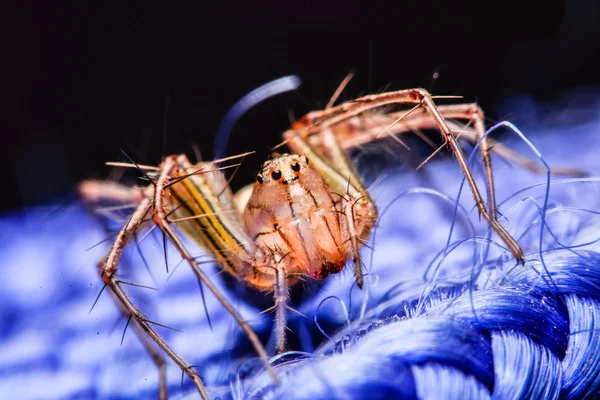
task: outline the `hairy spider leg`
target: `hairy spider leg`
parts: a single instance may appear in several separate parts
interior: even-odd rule
[[[515,258],[520,263],[524,262],[522,248],[498,221],[494,214],[490,215],[470,170],[462,150],[454,134],[434,103],[430,94],[422,89],[409,89],[379,94],[365,96],[329,109],[311,112],[298,121],[293,129],[296,133],[306,139],[311,135],[320,134],[335,125],[365,112],[387,105],[403,103],[408,104],[415,104],[415,108],[411,109],[408,113],[414,112],[420,105],[424,108],[434,121],[441,134],[445,144],[452,150],[466,179],[472,193],[479,212],[508,247]],[[489,149],[489,144],[484,148]]]
[[[185,231],[207,249],[206,239],[217,237],[225,241],[219,244],[218,251],[211,252],[219,262],[235,276],[242,279],[251,265],[247,262],[252,258],[245,251],[253,251],[252,242],[246,237],[242,239],[230,237],[232,229],[239,236],[244,236],[243,228],[235,230],[235,223],[240,221],[232,217],[233,225],[227,220],[227,233],[220,236],[219,231],[207,229],[202,225],[197,226],[199,221],[208,219],[210,224],[219,225],[233,210],[224,198],[231,197],[230,192],[224,191],[225,185],[219,183],[225,180],[214,163],[191,164],[184,155],[167,157],[159,169],[158,180],[143,190],[127,187],[113,183],[93,182],[85,182],[80,189],[81,196],[88,202],[104,200],[125,201],[138,200],[139,204],[129,220],[118,234],[107,255],[99,265],[103,281],[110,289],[122,310],[132,317],[139,328],[136,332],[158,368],[160,377],[159,390],[159,398],[166,398],[166,373],[163,360],[143,334],[144,332],[191,378],[201,396],[205,399],[209,398],[201,379],[192,366],[175,353],[161,336],[150,325],[161,325],[148,319],[133,303],[122,288],[117,274],[118,264],[123,251],[140,227],[148,222],[146,218],[150,212],[155,223],[167,236],[183,258],[191,267],[196,276],[213,294],[224,307],[234,318],[248,337],[265,366],[275,381],[279,380],[271,366],[265,350],[255,332],[213,284],[199,267],[198,263],[185,247],[172,226],[169,217],[171,210],[177,216],[192,218],[181,222]],[[211,186],[211,179],[202,179],[204,174],[216,173],[218,183]],[[172,198],[179,200],[179,204],[171,203]],[[204,235],[199,237],[191,234],[200,232]],[[202,188],[202,193],[198,192],[197,188]],[[215,201],[217,197],[222,197],[219,201]]]

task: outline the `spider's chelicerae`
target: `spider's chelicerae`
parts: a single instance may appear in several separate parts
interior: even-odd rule
[[[240,281],[254,288],[274,293],[275,331],[278,352],[284,352],[288,288],[301,280],[310,279],[321,280],[341,270],[351,258],[357,285],[361,288],[363,281],[363,265],[360,259],[360,248],[368,238],[377,218],[377,209],[345,153],[357,145],[377,139],[423,128],[438,128],[445,146],[452,150],[472,192],[479,212],[506,245],[516,260],[523,262],[523,250],[497,219],[490,152],[494,152],[505,158],[518,162],[529,169],[536,170],[535,164],[486,137],[482,110],[475,104],[436,106],[431,95],[422,89],[410,89],[367,96],[319,111],[311,112],[295,122],[283,136],[290,153],[276,156],[262,164],[251,190],[233,196],[220,166],[227,159],[192,164],[185,155],[167,156],[159,167],[137,166],[152,183],[144,188],[132,188],[109,182],[88,181],[81,184],[80,191],[85,201],[92,203],[105,199],[138,205],[129,220],[122,228],[100,266],[101,276],[124,313],[132,318],[135,330],[160,370],[160,398],[166,398],[166,371],[164,358],[153,346],[151,339],[192,379],[203,398],[209,398],[204,385],[192,366],[175,353],[126,294],[118,274],[118,263],[124,249],[142,225],[151,219],[173,244],[201,282],[206,286],[243,329],[274,379],[279,379],[270,366],[266,351],[255,333],[208,278],[183,243],[174,227],[175,223],[206,250],[221,267]],[[478,141],[487,180],[488,205],[484,202],[457,140],[457,135],[472,142]],[[467,127],[460,126],[452,120],[467,120]],[[402,105],[412,107],[398,111]]]

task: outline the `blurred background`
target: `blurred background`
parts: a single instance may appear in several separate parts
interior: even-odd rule
[[[68,200],[74,184],[86,178],[105,178],[110,172],[103,162],[122,159],[120,147],[141,163],[157,164],[162,155],[183,152],[192,155],[192,142],[197,144],[206,158],[211,158],[214,135],[227,110],[244,94],[269,80],[296,73],[304,82],[299,91],[268,100],[245,115],[235,128],[227,153],[258,150],[238,179],[247,180],[289,124],[290,118],[324,106],[347,73],[356,73],[341,100],[384,90],[423,87],[441,95],[463,95],[466,101],[478,101],[492,119],[520,119],[518,105],[506,108],[506,100],[517,95],[553,103],[565,110],[572,106],[561,102],[565,93],[574,91],[591,92],[600,84],[600,5],[593,0],[523,2],[514,0],[489,3],[469,1],[395,2],[393,6],[367,1],[283,2],[271,0],[251,2],[198,2],[194,7],[160,6],[137,2],[102,4],[79,2],[61,6],[51,3],[11,6],[3,15],[3,63],[1,149],[0,166],[4,172],[0,210],[5,211],[26,205],[56,203]]]

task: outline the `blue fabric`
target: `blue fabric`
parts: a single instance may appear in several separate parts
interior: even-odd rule
[[[526,250],[527,265],[517,265],[498,243],[484,240],[488,225],[479,221],[467,190],[461,197],[448,254],[443,258],[461,177],[456,162],[430,162],[423,173],[385,172],[370,190],[383,212],[372,245],[375,251],[363,250],[368,270],[363,291],[356,289],[350,270],[330,277],[317,292],[294,305],[301,315],[290,313],[291,339],[297,350],[274,360],[284,380],[277,388],[270,382],[244,336],[211,295],[205,296],[213,330],[208,325],[197,283],[188,267],[180,264],[172,248],[168,251],[170,274],[165,271],[161,235],[150,234],[140,246],[152,275],[147,272],[135,247],[128,249],[119,272],[123,279],[160,288],[156,291],[133,287],[125,288],[149,318],[184,332],[156,328],[185,360],[197,366],[212,396],[222,398],[275,398],[298,399],[332,398],[519,399],[592,398],[600,392],[600,238],[598,184],[594,178],[566,179],[555,177],[550,188],[540,257],[540,210],[544,205],[547,178],[495,159],[496,186],[505,224]],[[102,286],[95,267],[109,244],[85,250],[108,236],[99,223],[75,203],[55,211],[56,207],[32,209],[3,216],[0,220],[0,327],[0,397],[17,399],[146,398],[156,397],[158,373],[130,327],[120,343],[126,319],[120,315],[106,290],[90,314],[91,307]],[[528,119],[517,124],[552,166],[578,166],[597,177],[600,165],[600,107],[589,100],[586,106],[593,113],[547,114],[525,101],[515,103]],[[266,341],[272,329],[270,316],[241,299],[242,286],[224,292]],[[197,398],[193,386],[172,361],[168,362],[169,393],[177,398]],[[526,154],[532,153],[511,133],[503,143]],[[213,265],[203,265],[221,288],[225,286]]]

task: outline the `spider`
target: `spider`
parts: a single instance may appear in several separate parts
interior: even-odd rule
[[[475,104],[435,106],[433,96],[423,89],[409,89],[366,96],[333,107],[336,95],[325,110],[309,112],[282,135],[290,153],[275,156],[261,165],[252,188],[233,196],[220,165],[232,158],[194,164],[184,155],[166,156],[158,168],[134,164],[151,183],[146,188],[130,188],[112,182],[90,181],[81,183],[80,192],[86,202],[93,203],[105,199],[138,205],[116,237],[108,253],[99,265],[101,277],[125,315],[134,320],[133,325],[144,346],[160,370],[159,398],[167,398],[165,360],[152,342],[156,343],[192,380],[203,399],[209,396],[200,377],[191,365],[174,352],[153,327],[156,323],[147,319],[125,292],[118,274],[118,262],[125,248],[140,228],[151,220],[168,238],[199,279],[233,317],[245,333],[275,381],[279,379],[270,365],[267,353],[254,331],[205,274],[183,243],[175,224],[209,253],[220,267],[248,286],[273,293],[275,316],[275,333],[277,352],[284,352],[288,289],[299,281],[307,279],[321,280],[342,270],[351,258],[356,285],[363,286],[363,268],[360,252],[377,219],[377,209],[346,154],[349,149],[377,138],[425,128],[438,128],[445,146],[452,151],[467,181],[479,212],[501,239],[518,262],[523,262],[523,250],[497,219],[491,152],[520,163],[537,172],[535,164],[486,137],[482,110]],[[488,205],[484,201],[458,142],[459,137],[478,143],[487,180]],[[464,119],[472,126],[465,129],[451,120]],[[405,105],[405,110],[397,111],[398,105]]]

